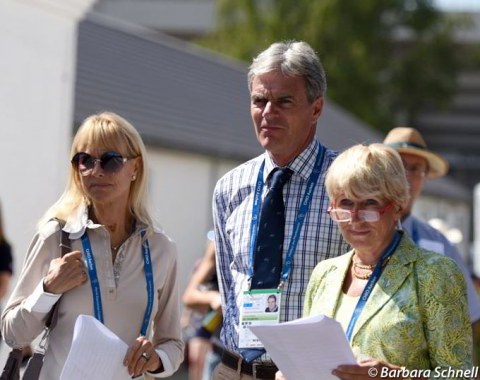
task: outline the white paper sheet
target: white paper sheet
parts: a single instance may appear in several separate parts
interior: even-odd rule
[[[329,380],[338,379],[331,374],[332,370],[341,364],[356,364],[357,362],[340,323],[324,315],[308,317],[276,325],[256,326],[251,327],[252,331],[263,343],[268,353],[287,379],[292,380],[307,380],[316,379]]]
[[[126,354],[128,348],[127,344],[101,323],[92,316],[80,315],[76,321],[72,345],[63,369],[60,380],[104,380],[108,379],[123,380],[131,380],[131,376],[128,373],[127,369],[123,364],[123,360]]]

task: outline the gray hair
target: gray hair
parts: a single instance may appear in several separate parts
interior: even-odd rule
[[[253,81],[255,76],[263,74],[280,69],[285,76],[300,76],[305,79],[308,102],[312,102],[319,97],[324,97],[327,87],[326,78],[326,74],[318,56],[308,43],[301,41],[284,41],[274,43],[255,58],[249,68],[248,77],[248,82],[249,90],[251,91]]]

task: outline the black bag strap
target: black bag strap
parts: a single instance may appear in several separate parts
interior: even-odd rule
[[[6,363],[0,376],[0,380],[19,380],[20,367],[22,359],[22,349],[12,349],[9,354]]]
[[[43,335],[39,344],[41,351],[35,351],[33,355],[28,362],[23,375],[23,380],[38,380],[43,364],[46,346],[48,343],[49,335],[56,325],[58,317],[58,311],[59,299],[52,308],[46,321]],[[67,233],[63,229],[65,223],[57,218],[57,221],[60,227],[61,236],[60,249],[62,257],[71,250],[69,238]]]
[[[68,233],[63,230],[65,222],[58,219],[57,220],[60,226],[61,236],[60,250],[61,248],[61,257],[62,257],[71,251],[70,242],[69,238]],[[58,307],[59,301],[57,301],[53,307],[45,323],[45,327],[51,331],[56,325],[58,317]]]
[[[34,352],[32,357],[29,360],[26,366],[25,370],[23,374],[22,380],[38,380],[40,375],[41,370],[43,366],[44,358],[45,353],[35,352]]]

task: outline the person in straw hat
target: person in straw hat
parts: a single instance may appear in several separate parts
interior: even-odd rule
[[[446,174],[449,167],[448,162],[439,155],[429,150],[419,131],[413,128],[399,127],[392,129],[385,138],[384,143],[398,151],[402,159],[409,185],[410,198],[407,207],[403,210],[401,222],[403,230],[407,232],[415,243],[423,248],[440,253],[453,259],[458,265],[462,271],[466,282],[471,322],[475,324],[480,318],[480,306],[470,273],[458,251],[441,232],[411,214],[412,207],[422,191],[426,179],[440,178]]]

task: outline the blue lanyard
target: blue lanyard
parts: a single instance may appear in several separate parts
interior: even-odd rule
[[[366,285],[356,306],[351,319],[348,326],[346,333],[348,340],[351,341],[351,339],[354,327],[374,287],[381,275],[383,267],[383,263],[393,254],[397,247],[400,242],[402,235],[400,232],[396,232],[394,237],[392,241],[382,255],[381,259],[376,265],[373,272]]]
[[[293,259],[300,237],[300,233],[313,196],[314,190],[321,172],[321,167],[325,150],[320,144],[313,170],[307,184],[307,188],[296,216],[292,237],[287,252],[281,275],[279,288],[281,288],[288,278],[291,270]],[[261,165],[257,176],[252,211],[252,217],[250,231],[250,242],[249,265],[248,272],[250,280],[253,275],[253,269],[254,255],[258,233],[258,226],[262,200],[261,197],[264,184],[263,178],[263,174],[265,163],[265,159]]]
[[[86,259],[92,291],[94,307],[95,318],[104,324],[104,322],[100,286],[98,279],[95,262],[90,241],[86,230],[81,239],[83,248]],[[145,336],[148,328],[149,322],[153,307],[154,287],[153,275],[150,251],[148,240],[144,240],[145,231],[142,231],[142,249],[144,260],[144,270],[146,279],[148,299],[147,306],[144,315],[141,331],[141,335]]]

